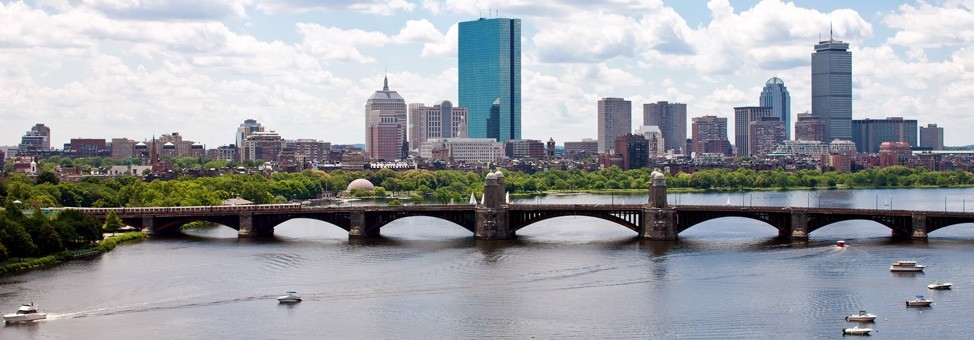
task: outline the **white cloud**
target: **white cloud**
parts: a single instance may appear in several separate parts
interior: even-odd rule
[[[400,11],[409,12],[413,11],[416,5],[408,1],[402,0],[378,0],[357,2],[338,0],[256,0],[256,9],[268,14],[297,13],[301,13],[313,11],[349,11],[366,13],[375,15],[390,16],[399,13]]]
[[[297,23],[297,29],[305,37],[301,44],[303,48],[313,55],[329,60],[362,63],[370,63],[375,62],[375,58],[362,54],[356,46],[381,46],[390,41],[389,37],[379,32],[370,32],[358,29],[346,30],[335,27],[324,27],[316,24],[306,23]]]
[[[897,11],[889,14],[883,18],[883,22],[892,28],[900,30],[888,39],[888,43],[905,46],[934,47],[965,45],[969,45],[974,42],[974,33],[971,29],[974,25],[974,3],[959,1],[947,1],[941,6],[936,6],[920,1],[916,6],[909,4],[900,5]]]
[[[242,18],[247,16],[244,6],[245,1],[203,0],[83,0],[84,5],[111,18],[129,20],[218,20],[226,18]]]

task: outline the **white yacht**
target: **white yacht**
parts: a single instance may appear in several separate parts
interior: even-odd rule
[[[32,303],[24,304],[18,309],[16,313],[10,314],[4,314],[3,317],[4,321],[9,322],[25,322],[38,320],[45,319],[47,314],[38,312],[37,307]]]
[[[296,292],[292,291],[287,291],[284,295],[277,297],[277,300],[281,303],[294,303],[302,301],[300,297]]]
[[[952,285],[953,284],[948,282],[944,282],[937,280],[939,281],[935,281],[927,286],[929,290],[930,289],[939,290],[944,290],[951,289]]]
[[[845,317],[845,320],[851,322],[873,322],[877,316],[871,313],[868,313],[864,310],[860,310],[858,314],[852,314]]]
[[[915,299],[907,300],[906,302],[906,306],[909,307],[923,307],[930,306],[933,301],[930,299],[925,298],[923,295],[917,295]]]
[[[919,264],[915,261],[900,260],[895,262],[890,265],[890,272],[922,272],[925,266]]]
[[[843,335],[869,335],[869,333],[874,329],[870,328],[859,327],[859,325],[855,325],[854,327],[848,328],[844,328],[843,331]]]

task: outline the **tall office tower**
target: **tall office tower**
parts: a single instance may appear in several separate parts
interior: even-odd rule
[[[735,107],[735,140],[736,156],[750,156],[753,154],[749,144],[749,139],[750,123],[761,120],[761,117],[767,117],[772,115],[771,107]]]
[[[917,120],[913,119],[904,119],[901,117],[890,117],[885,119],[874,119],[852,120],[852,140],[856,145],[857,150],[862,153],[878,153],[883,142],[902,142],[906,143],[910,146],[917,146],[917,133],[918,129]]]
[[[827,143],[834,139],[852,140],[852,55],[848,50],[849,44],[841,41],[833,40],[830,33],[829,40],[819,42],[815,47],[815,52],[811,54],[812,92],[812,115],[820,117],[825,125],[825,138],[822,143]]]
[[[790,97],[789,93],[782,80],[776,77],[773,77],[767,81],[761,93],[759,101],[759,106],[768,107],[772,107],[772,116],[778,117],[783,122],[785,130],[785,139],[791,139]]]
[[[404,99],[395,91],[389,91],[388,78],[385,76],[382,90],[375,91],[365,105],[366,127],[366,148],[369,155],[372,159],[383,159],[387,161],[402,159],[408,155],[408,143],[406,138],[407,118],[407,107]]]
[[[497,18],[489,19],[481,18],[477,20],[459,23],[458,51],[459,105],[468,108],[467,132],[470,138],[492,138],[500,142],[521,138],[521,19]]]
[[[822,119],[809,113],[801,113],[797,115],[797,119],[795,125],[795,140],[810,141],[817,141],[821,142],[825,140],[825,126]],[[822,144],[827,145],[827,142]]]
[[[255,132],[264,132],[265,130],[263,126],[254,119],[246,119],[237,129],[235,136],[236,146],[238,148],[242,148],[245,140],[250,135]]]
[[[598,153],[604,153],[613,148],[616,138],[630,133],[632,117],[631,110],[631,101],[624,100],[623,98],[604,98],[598,101],[598,115],[597,119],[598,137]]]
[[[940,150],[944,150],[944,141],[943,128],[938,126],[937,124],[929,124],[925,127],[919,127],[919,146],[939,151]]]
[[[27,131],[23,137],[22,135],[22,141],[18,146],[19,152],[26,154],[32,154],[33,152],[50,150],[50,128],[45,126],[44,124],[38,123],[33,126],[30,131]]]
[[[717,154],[730,155],[731,151],[731,146],[728,139],[727,128],[727,118],[721,118],[711,115],[692,118],[691,133],[692,138],[691,151],[700,154]]]
[[[409,140],[411,149],[418,149],[420,145],[430,139],[437,139],[461,137],[466,135],[466,123],[468,112],[467,108],[461,107],[455,107],[449,100],[444,100],[439,104],[429,107],[422,104],[410,104],[409,107]]]
[[[663,136],[665,144],[665,151],[674,150],[678,153],[686,153],[687,121],[687,115],[686,104],[678,103],[669,103],[665,101],[661,101],[656,103],[643,104],[643,125],[649,126],[654,125],[659,126]]]

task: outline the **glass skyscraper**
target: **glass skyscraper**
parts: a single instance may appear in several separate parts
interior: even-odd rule
[[[820,117],[825,126],[825,139],[822,143],[828,143],[835,139],[852,140],[852,55],[848,50],[849,44],[841,41],[832,40],[831,35],[829,40],[819,42],[815,47],[815,51],[812,55],[812,115]]]
[[[469,138],[493,138],[500,142],[515,139],[521,139],[521,64],[520,19],[496,18],[489,19],[481,18],[477,20],[459,23],[458,54],[459,105],[468,108],[467,130]]]
[[[790,97],[789,92],[780,78],[774,77],[767,81],[765,86],[760,96],[759,102],[759,106],[772,108],[772,116],[777,117],[783,122],[785,131],[785,140],[791,140]]]

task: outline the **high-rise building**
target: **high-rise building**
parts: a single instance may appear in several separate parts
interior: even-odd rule
[[[885,119],[874,119],[852,120],[852,140],[856,145],[857,150],[862,153],[879,153],[882,142],[902,142],[906,143],[910,146],[917,146],[917,133],[918,129],[917,120],[911,119],[904,119],[901,117],[890,117]]]
[[[615,154],[622,155],[622,170],[628,170],[648,167],[649,149],[648,141],[641,135],[636,135],[630,133],[616,137],[614,145]]]
[[[785,139],[791,139],[790,97],[789,93],[782,80],[776,77],[773,77],[767,81],[761,93],[759,101],[759,106],[768,107],[772,107],[772,116],[777,117],[782,121],[785,129]]]
[[[508,158],[517,159],[532,158],[530,159],[541,160],[545,158],[545,144],[538,140],[523,139],[519,140],[510,140],[505,143],[505,154]]]
[[[749,155],[753,155],[763,157],[772,152],[785,140],[785,131],[783,122],[778,117],[770,116],[763,116],[758,119],[749,123],[748,130],[748,148]]]
[[[812,110],[811,114],[821,118],[825,126],[825,138],[822,143],[827,143],[834,139],[852,140],[852,55],[848,50],[849,44],[841,41],[833,40],[830,33],[829,40],[819,42],[815,47],[815,52],[811,54],[812,98]]]
[[[466,121],[468,113],[467,108],[461,107],[455,107],[449,100],[445,100],[438,104],[431,107],[421,104],[409,104],[409,148],[414,150],[419,148],[422,143],[430,139],[436,139],[466,137]]]
[[[735,107],[735,142],[736,156],[750,156],[754,154],[749,145],[749,133],[751,123],[757,121],[761,120],[761,117],[767,117],[772,115],[771,107],[755,107]]]
[[[408,155],[408,143],[406,138],[407,118],[407,106],[404,99],[395,91],[390,90],[388,84],[388,78],[384,77],[382,90],[375,91],[365,104],[366,130],[366,149],[369,157],[374,160],[381,159],[388,161],[403,159]]]
[[[673,150],[678,153],[686,153],[687,125],[687,115],[686,104],[680,103],[670,103],[666,101],[660,101],[643,105],[643,125],[651,126],[652,125],[659,126],[663,136],[665,145],[665,151]]]
[[[521,139],[521,19],[497,18],[481,18],[477,20],[459,23],[458,38],[458,69],[459,105],[468,108],[468,136],[472,138],[493,138],[501,143],[512,139]]]
[[[728,139],[727,128],[727,118],[724,118],[711,115],[692,118],[691,132],[691,138],[692,142],[690,151],[699,154],[717,154],[730,155],[731,151],[731,146]]]
[[[585,138],[581,141],[566,141],[564,145],[564,154],[570,158],[582,158],[598,155],[599,145],[598,141],[589,138]]]
[[[598,116],[597,120],[598,136],[598,153],[604,153],[613,148],[616,138],[630,133],[632,117],[631,102],[621,98],[604,98],[598,101]]]
[[[235,135],[236,147],[242,148],[243,143],[246,138],[255,132],[265,132],[264,127],[254,119],[247,119],[238,127]]]
[[[37,152],[50,150],[50,128],[45,126],[44,124],[38,123],[33,126],[30,131],[27,131],[23,137],[22,135],[22,140],[18,147],[18,154],[32,155]]]
[[[286,141],[282,139],[278,133],[272,131],[268,132],[252,132],[244,141],[240,149],[239,157],[243,160],[261,160],[267,162],[278,162],[280,154],[286,145]]]
[[[810,141],[818,141],[823,143],[823,145],[828,145],[825,142],[825,125],[822,119],[809,113],[801,113],[797,115],[797,119],[795,125],[795,140]]]
[[[940,150],[944,150],[944,141],[943,128],[936,125],[938,124],[929,124],[925,127],[919,127],[919,146],[938,151]]]

